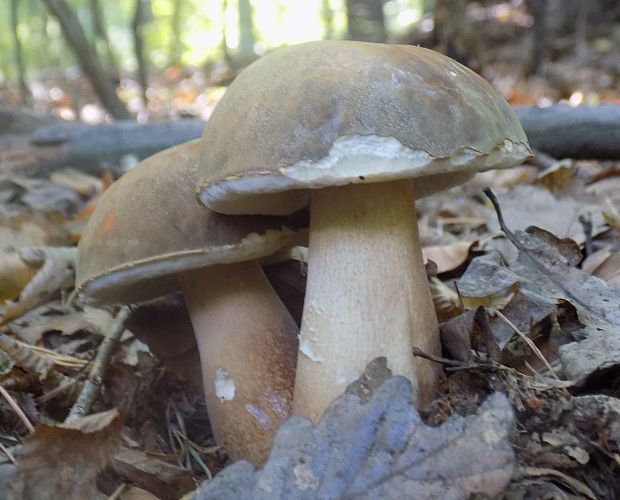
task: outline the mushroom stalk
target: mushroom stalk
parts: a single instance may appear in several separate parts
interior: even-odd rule
[[[267,280],[257,260],[243,263],[214,266],[182,273],[180,281],[194,329],[201,360],[207,408],[216,441],[225,446],[233,459],[244,457],[258,466],[267,459],[273,436],[280,423],[290,415],[297,348],[296,335],[298,329],[293,319]]]
[[[384,355],[393,374],[405,376],[412,380],[419,407],[432,398],[438,372],[431,362],[412,356],[412,346],[431,354],[439,354],[438,326],[429,290],[419,242],[414,202],[413,183],[409,180],[382,183],[359,184],[319,189],[312,192],[307,286],[300,339],[293,412],[317,421],[334,398],[341,394],[349,383],[359,377],[368,362],[377,357]]]

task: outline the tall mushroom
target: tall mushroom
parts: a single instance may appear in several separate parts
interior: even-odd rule
[[[189,310],[200,354],[208,413],[217,442],[225,446],[233,458],[246,458],[258,465],[265,460],[276,428],[290,413],[297,348],[296,324],[269,284],[257,259],[275,252],[290,242],[297,233],[285,225],[282,217],[234,217],[216,214],[202,207],[195,198],[196,168],[199,149],[197,140],[162,152],[145,160],[111,186],[101,198],[79,244],[77,264],[77,287],[88,302],[97,304],[132,303],[155,297],[176,289],[182,289]]]
[[[439,354],[437,323],[427,284],[417,232],[414,198],[456,185],[478,171],[516,165],[531,155],[525,134],[510,107],[485,80],[458,63],[438,53],[418,47],[339,41],[319,41],[280,49],[258,60],[238,76],[214,111],[203,133],[199,189],[202,202],[215,211],[231,214],[287,214],[310,201],[310,225],[308,281],[301,329],[293,411],[317,420],[333,398],[377,356],[386,356],[392,372],[411,378],[421,406],[434,394],[437,370],[429,361],[411,356],[412,346],[432,354]]]

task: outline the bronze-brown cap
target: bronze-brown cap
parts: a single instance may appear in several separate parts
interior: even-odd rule
[[[243,71],[231,85],[207,123],[202,140],[199,186],[201,201],[213,210],[231,214],[249,213],[282,214],[295,211],[306,203],[307,189],[355,183],[370,183],[411,177],[417,179],[416,195],[425,195],[464,180],[475,172],[518,164],[531,155],[524,131],[508,104],[484,79],[450,58],[420,47],[344,41],[319,41],[283,48],[263,57]],[[445,173],[454,178],[446,181]]]
[[[199,153],[199,140],[168,149],[146,159],[112,185],[103,195],[81,238],[78,249],[76,285],[87,302],[94,304],[131,303],[149,299],[178,289],[177,273],[216,264],[223,264],[255,259],[271,254],[288,244],[296,232],[283,224],[283,219],[272,217],[234,217],[216,214],[205,208],[196,200],[195,193],[197,158]]]

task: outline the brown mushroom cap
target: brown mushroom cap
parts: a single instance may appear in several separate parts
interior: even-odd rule
[[[242,72],[229,88],[206,125],[202,141],[202,160],[199,173],[201,202],[220,213],[254,213],[277,214],[289,213],[306,204],[305,190],[330,186],[416,178],[416,196],[422,196],[461,182],[477,171],[513,166],[531,155],[523,129],[505,100],[482,78],[464,66],[440,54],[420,47],[337,41],[319,41],[280,49],[260,59]]]
[[[132,303],[153,298],[178,289],[177,273],[216,264],[224,264],[256,259],[273,253],[287,244],[295,236],[295,231],[283,225],[283,220],[271,217],[234,217],[212,213],[199,204],[195,196],[195,188],[199,140],[187,143],[161,152],[147,159],[112,185],[103,195],[81,238],[78,249],[76,285],[88,302],[96,304],[117,303]]]

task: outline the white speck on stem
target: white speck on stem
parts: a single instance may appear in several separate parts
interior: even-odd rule
[[[226,369],[222,368],[218,368],[216,371],[216,375],[214,383],[215,387],[215,391],[218,398],[222,401],[228,401],[233,400],[235,396],[236,388],[232,376],[228,373]]]

